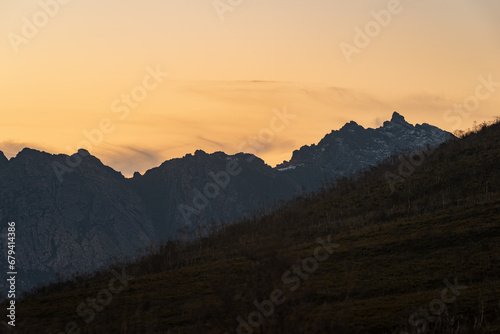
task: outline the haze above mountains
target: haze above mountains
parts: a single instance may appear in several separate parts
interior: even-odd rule
[[[56,274],[69,275],[76,272],[91,271],[103,265],[113,257],[131,256],[139,249],[163,240],[174,238],[199,236],[215,222],[229,224],[242,217],[270,208],[279,201],[290,199],[296,195],[317,190],[339,177],[346,176],[375,165],[397,152],[406,153],[429,146],[437,146],[454,135],[427,124],[413,126],[405,121],[404,117],[395,112],[390,120],[377,129],[366,129],[354,122],[328,134],[317,144],[302,147],[294,152],[292,158],[273,168],[254,155],[245,153],[230,155],[220,152],[209,154],[199,150],[182,158],[169,160],[141,175],[137,173],[129,180],[120,173],[102,164],[100,160],[89,154],[83,154],[82,162],[65,175],[61,183],[53,168],[54,163],[64,164],[69,156],[50,154],[26,148],[9,160],[0,151],[0,220],[15,221],[19,227],[18,234],[19,260],[24,271],[24,289],[53,280]]]

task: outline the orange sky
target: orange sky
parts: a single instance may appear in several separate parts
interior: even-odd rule
[[[327,133],[353,119],[365,127],[377,127],[396,110],[413,123],[431,123],[450,131],[470,127],[473,121],[488,121],[500,113],[500,2],[496,0],[400,0],[364,0],[354,1],[244,0],[229,11],[217,13],[213,0],[130,0],[82,1],[32,0],[0,2],[0,80],[0,149],[10,157],[26,146],[56,153],[73,153],[86,138],[84,131],[95,133],[103,120],[108,127],[89,149],[104,162],[128,175],[137,170],[142,172],[164,161],[196,150],[238,152],[244,143],[268,129],[277,109],[296,116],[258,150],[258,155],[271,165],[290,158],[293,150],[318,141]],[[356,44],[355,31],[370,28],[367,45]],[[122,98],[133,93],[141,99],[125,112]],[[466,101],[471,103],[468,112],[460,114],[449,109]],[[347,44],[357,48],[348,61],[340,47]],[[158,78],[145,78],[156,68],[170,75]],[[384,19],[377,23],[372,10]]]

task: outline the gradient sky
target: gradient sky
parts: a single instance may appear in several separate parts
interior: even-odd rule
[[[400,11],[370,39],[370,43],[347,61],[339,46],[343,43],[354,45],[355,27],[363,29],[374,20],[370,12],[387,9],[390,1],[356,0],[244,0],[220,18],[211,0],[73,0],[59,7],[58,12],[44,22],[39,1],[0,1],[0,149],[10,158],[25,146],[55,153],[73,154],[85,137],[83,131],[97,129],[103,119],[109,119],[114,129],[103,134],[103,142],[90,147],[90,151],[105,163],[129,176],[135,171],[143,172],[167,159],[180,157],[197,149],[213,152],[221,150],[231,154],[238,152],[242,144],[268,127],[277,109],[297,116],[259,151],[258,155],[271,165],[290,159],[293,149],[317,142],[326,134],[353,119],[365,127],[378,127],[397,109],[411,123],[429,123],[450,131],[467,128],[474,122],[490,121],[500,113],[500,84],[467,115],[447,111],[475,95],[481,77],[500,81],[500,0],[401,0]],[[113,112],[112,103],[143,83],[148,67],[168,72],[169,76],[126,116]],[[42,26],[34,32],[22,27],[35,20]],[[13,36],[24,38],[23,43],[13,47]],[[56,0],[41,0],[48,4]]]

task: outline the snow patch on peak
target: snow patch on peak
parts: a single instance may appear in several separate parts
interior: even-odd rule
[[[291,165],[293,166],[289,166],[284,168],[276,169],[280,172],[286,171],[290,170],[293,170],[297,167],[295,166]]]

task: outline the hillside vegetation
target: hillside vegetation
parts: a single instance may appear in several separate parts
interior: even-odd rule
[[[401,158],[396,156],[369,170],[349,178],[338,180],[335,185],[316,194],[303,196],[285,203],[259,218],[245,219],[234,225],[218,224],[202,230],[210,234],[191,242],[174,241],[148,250],[138,261],[114,264],[108,269],[37,289],[18,302],[16,333],[353,333],[500,333],[500,123],[496,122],[433,149]],[[115,277],[127,275],[122,285]]]

